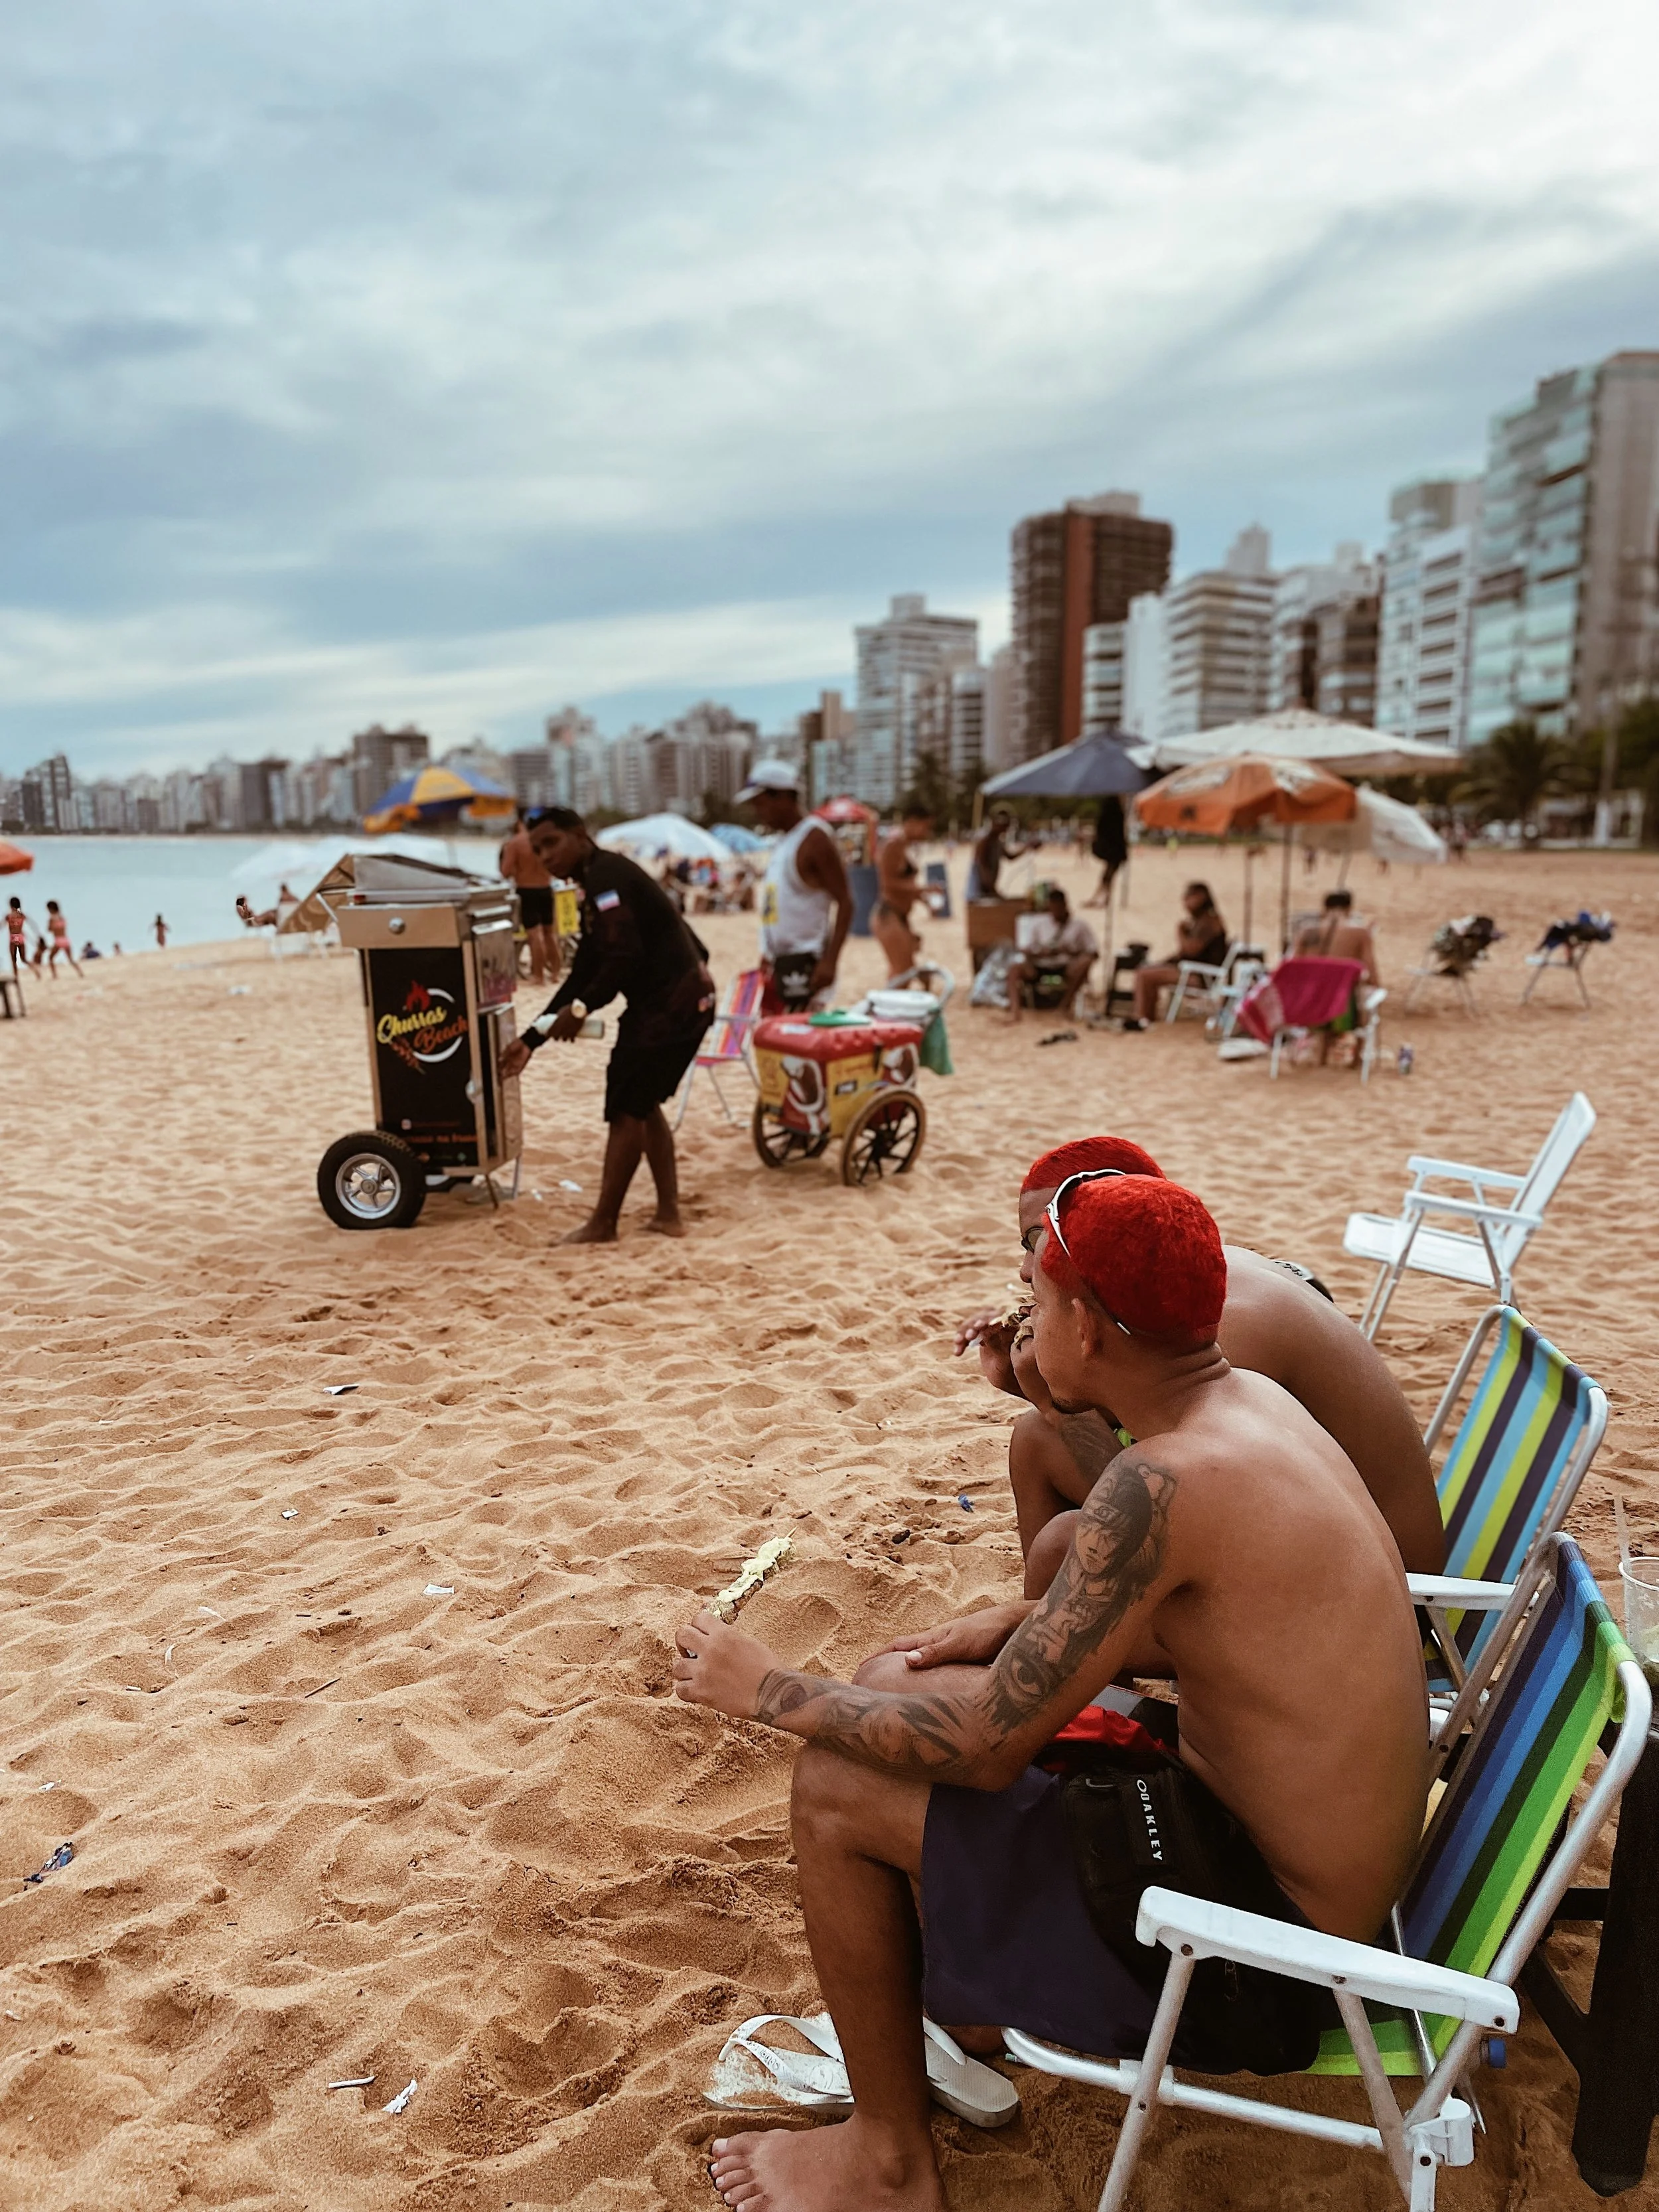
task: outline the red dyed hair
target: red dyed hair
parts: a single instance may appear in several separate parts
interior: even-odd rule
[[[1051,1233],[1042,1245],[1043,1270],[1069,1295],[1078,1279],[1115,1317],[1135,1333],[1195,1343],[1213,1340],[1225,1300],[1226,1267],[1219,1231],[1202,1202],[1192,1193],[1163,1178],[1134,1176],[1084,1184],[1068,1197],[1062,1216],[1062,1230],[1071,1261]]]
[[[1162,1179],[1163,1171],[1143,1148],[1129,1140],[1107,1134],[1063,1144],[1040,1157],[1029,1169],[1022,1186],[1022,1195],[1035,1189],[1054,1189],[1071,1176],[1100,1169],[1115,1169],[1125,1175]]]

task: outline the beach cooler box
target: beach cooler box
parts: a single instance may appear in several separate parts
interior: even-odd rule
[[[852,1186],[908,1171],[919,1154],[926,1131],[926,1110],[915,1089],[923,1030],[917,1021],[875,1020],[818,1025],[804,1017],[784,1015],[763,1018],[751,1034],[759,1092],[752,1127],[757,1152],[767,1166],[776,1169],[819,1157],[834,1139],[841,1140],[842,1182]]]

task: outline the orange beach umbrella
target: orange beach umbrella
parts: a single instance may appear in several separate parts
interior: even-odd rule
[[[1352,820],[1359,804],[1354,787],[1313,763],[1255,754],[1218,757],[1178,769],[1139,794],[1133,803],[1141,821],[1149,828],[1216,837],[1265,823],[1334,823]]]
[[[8,842],[0,842],[0,876],[22,872],[31,870],[35,863],[32,854]]]
[[[1273,823],[1283,825],[1285,849],[1281,884],[1281,939],[1288,936],[1290,851],[1294,828],[1297,824],[1351,822],[1359,808],[1357,789],[1330,771],[1308,761],[1255,754],[1220,757],[1178,769],[1139,794],[1133,803],[1140,820],[1149,828],[1219,837]],[[1249,852],[1246,852],[1244,936],[1250,936],[1253,873]]]

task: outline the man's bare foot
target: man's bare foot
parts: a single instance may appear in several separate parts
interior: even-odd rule
[[[908,2149],[889,2135],[879,2138],[855,2116],[845,2122],[806,2130],[771,2130],[715,2140],[709,2170],[714,2188],[726,2203],[749,2212],[847,2212],[854,2206],[872,2212],[944,2212],[945,2197],[930,2136],[926,2132]]]
[[[617,1241],[617,1224],[592,1217],[579,1227],[567,1233],[559,1242],[562,1244],[600,1243]]]
[[[653,1216],[645,1225],[648,1231],[662,1235],[675,1237],[683,1237],[686,1232],[684,1224],[678,1214],[667,1215],[659,1213]]]

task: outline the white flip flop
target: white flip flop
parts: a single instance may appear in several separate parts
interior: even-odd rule
[[[840,2114],[851,2112],[854,2102],[841,2048],[828,2012],[813,2016],[758,2015],[743,2022],[724,2044],[703,2093],[705,2102],[723,2110],[764,2114],[784,2106]],[[759,2031],[773,2024],[788,2027],[815,2048],[805,2053],[760,2041]]]
[[[830,2014],[809,2016],[759,2015],[744,2022],[723,2046],[704,2093],[705,2101],[721,2109],[763,2113],[783,2105],[828,2112],[848,2113],[854,2106],[842,2049]],[[987,2130],[1007,2124],[1020,2111],[1017,2090],[994,2069],[967,2055],[940,2027],[924,2018],[925,2054],[931,2094],[947,2111]],[[786,2025],[814,2047],[812,2052],[799,2052],[758,2041],[758,2031],[769,2025]]]
[[[1019,2112],[1019,2099],[1014,2087],[993,2068],[965,2054],[947,2033],[929,2020],[924,2019],[927,2072],[933,2099],[951,2112],[981,2129],[996,2129],[1012,2121]]]

